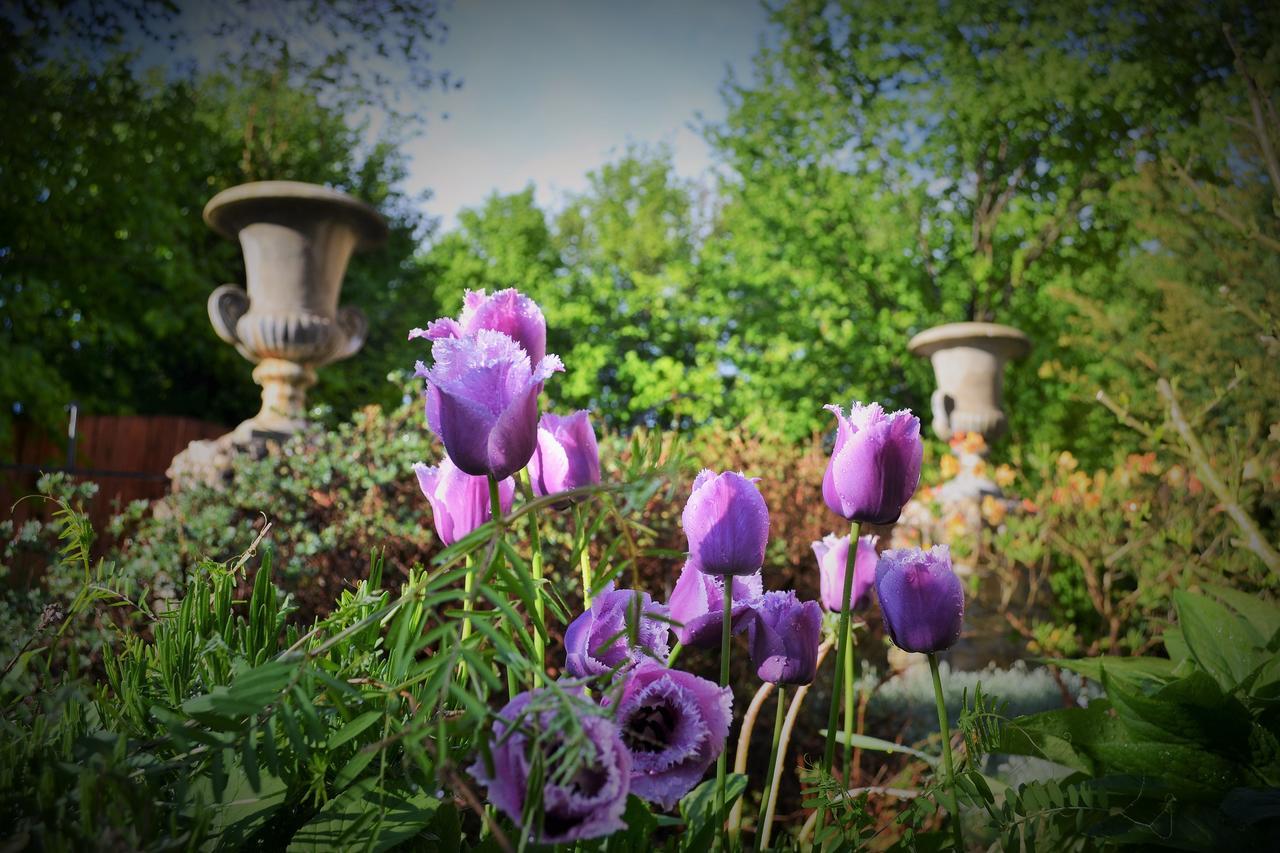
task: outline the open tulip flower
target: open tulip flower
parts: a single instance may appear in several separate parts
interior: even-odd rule
[[[578,719],[587,747],[582,765],[566,780],[559,780],[554,763],[564,740],[545,732],[555,732],[556,719],[553,709],[534,713],[526,710],[542,691],[520,693],[498,713],[489,745],[492,762],[492,774],[481,757],[468,770],[486,788],[489,801],[518,826],[524,822],[527,790],[532,766],[533,750],[540,750],[545,781],[543,785],[541,831],[532,839],[537,843],[550,845],[606,836],[626,827],[622,818],[630,789],[632,758],[615,724],[609,718],[586,712]],[[540,730],[542,737],[529,737]]]
[[[551,354],[532,366],[528,354],[514,339],[500,332],[482,329],[469,337],[437,339],[432,346],[433,366],[428,369],[420,362],[416,370],[438,394],[437,430],[452,461],[466,473],[503,479],[526,467],[536,448],[538,415],[537,400],[544,381],[553,373],[564,369],[558,357]]]
[[[462,472],[447,455],[438,466],[428,466],[417,462],[413,467],[421,489],[431,505],[434,525],[441,542],[448,547],[491,519],[492,509],[487,478]],[[514,481],[509,477],[502,480],[498,487],[500,508],[504,514],[510,511],[514,496]]]
[[[822,604],[829,611],[838,613],[844,608],[841,598],[843,593],[850,537],[849,535],[839,537],[828,533],[822,540],[813,542],[812,547],[819,565],[820,592]],[[851,598],[854,609],[860,609],[866,604],[875,579],[875,569],[878,558],[876,548],[878,536],[863,536],[858,538],[858,545],[855,557],[855,572]]]
[[[682,522],[689,544],[689,564],[707,574],[724,576],[731,575],[749,575],[759,571],[763,564],[769,529],[769,512],[755,481],[735,472],[717,473],[704,469],[695,480],[691,495],[683,511]]]
[[[536,449],[529,463],[529,473],[534,493],[540,496],[551,495],[599,483],[601,478],[597,440],[588,411],[582,410],[567,416],[561,416],[549,412],[542,415],[538,428]],[[556,506],[563,509],[571,503],[567,501]]]
[[[886,414],[877,402],[865,405],[854,402],[847,418],[840,406],[830,405],[824,407],[836,415],[838,422],[835,446],[823,479],[823,497],[829,508],[847,520],[876,524],[891,524],[899,519],[903,507],[914,493],[919,483],[923,451],[919,419],[907,410]]]
[[[631,793],[669,809],[694,788],[711,765],[723,753],[732,717],[732,690],[683,671],[670,669],[653,661],[645,661],[630,672],[618,700],[615,720],[632,758]]]
[[[484,289],[476,291],[469,290],[465,293],[463,308],[458,319],[442,318],[430,322],[426,329],[414,328],[409,332],[409,339],[422,338],[433,340],[471,336],[482,329],[501,332],[515,340],[529,355],[531,362],[536,363],[546,355],[546,323],[543,313],[535,301],[513,289],[509,288],[487,295]]]
[[[570,675],[581,678],[608,673],[616,668],[632,666],[648,658],[655,658],[665,661],[670,652],[669,639],[668,607],[653,602],[649,593],[615,588],[610,584],[593,599],[592,606],[570,623],[565,632],[566,668]]]
[[[724,579],[705,574],[686,562],[668,600],[671,620],[679,624],[674,628],[678,641],[685,646],[714,649],[721,643]],[[732,622],[734,633],[746,630],[754,612],[751,605],[762,593],[762,576],[759,572],[750,575],[730,576],[732,584]]]
[[[770,591],[760,597],[754,605],[755,618],[750,621],[749,633],[752,661],[761,680],[777,684],[799,685],[811,683],[816,675],[818,648],[821,640],[822,610],[816,601],[800,601],[793,591]]]
[[[963,584],[953,570],[948,545],[937,545],[930,549],[901,549],[885,551],[881,556],[876,575],[876,588],[886,629],[895,645],[909,652],[934,653],[950,648],[959,638],[963,622],[964,604]]]

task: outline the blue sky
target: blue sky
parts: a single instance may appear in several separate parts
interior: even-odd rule
[[[565,194],[584,189],[586,173],[621,154],[629,143],[670,145],[679,174],[698,177],[710,166],[709,149],[691,126],[698,112],[713,120],[725,115],[719,89],[730,66],[747,76],[751,57],[766,26],[766,13],[756,0],[655,0],[649,2],[610,0],[456,0],[446,17],[451,29],[448,41],[435,52],[437,66],[465,79],[463,89],[429,97],[431,112],[425,133],[408,146],[411,162],[409,189],[434,191],[426,211],[451,226],[459,209],[477,205],[493,191],[514,192],[534,182],[540,204],[555,205]]]

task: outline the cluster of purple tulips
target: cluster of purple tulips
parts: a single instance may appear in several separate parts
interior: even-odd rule
[[[928,653],[937,685],[936,653],[951,646],[960,635],[964,594],[945,547],[876,552],[876,538],[860,535],[860,524],[893,524],[918,486],[923,448],[916,416],[855,403],[848,415],[831,405],[839,426],[823,485],[824,502],[852,525],[849,536],[829,535],[813,545],[820,574],[821,602],[799,600],[794,591],[765,591],[762,574],[770,515],[755,480],[740,473],[701,471],[681,516],[688,543],[687,559],[665,605],[646,592],[606,586],[592,595],[590,563],[582,546],[584,610],[565,630],[564,680],[554,686],[593,708],[580,721],[589,759],[567,780],[548,773],[541,792],[541,819],[532,828],[532,841],[556,843],[606,836],[624,827],[622,817],[629,793],[669,810],[700,782],[714,762],[717,766],[717,815],[724,816],[727,740],[734,715],[728,669],[732,635],[745,634],[755,674],[777,688],[780,723],[784,686],[812,683],[826,649],[838,648],[822,771],[832,774],[840,699],[844,694],[846,744],[852,727],[853,650],[852,611],[867,606],[874,585],[890,638],[904,650]],[[519,476],[538,497],[565,496],[551,505],[568,510],[601,479],[596,437],[587,412],[539,415],[538,402],[545,381],[564,367],[558,357],[546,353],[546,322],[537,304],[513,289],[492,294],[468,291],[460,318],[440,318],[409,336],[431,340],[431,367],[418,362],[417,375],[426,379],[426,418],[448,454],[438,467],[414,466],[442,542],[452,544],[492,518],[510,512]],[[519,825],[526,820],[533,750],[556,746],[558,736],[538,737],[539,727],[553,726],[554,708],[539,699],[546,685],[516,695],[497,715],[486,760],[478,760],[470,771],[487,788],[490,802]],[[720,684],[673,667],[681,647],[721,649]],[[533,580],[542,584],[540,547],[534,541]],[[824,609],[832,615],[834,639],[824,644]],[[785,755],[771,754],[769,777]],[[940,722],[946,742],[946,717],[940,706]],[[597,700],[588,691],[604,685]]]

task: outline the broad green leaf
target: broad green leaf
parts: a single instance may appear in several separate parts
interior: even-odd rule
[[[1209,586],[1207,591],[1243,616],[1261,637],[1269,639],[1280,632],[1280,607],[1274,602],[1249,593],[1223,586]]]
[[[421,835],[431,823],[441,802],[422,793],[410,794],[378,788],[376,779],[366,779],[352,786],[326,804],[315,817],[296,832],[288,848],[291,853],[316,853],[320,851],[355,850],[377,853]]]
[[[328,742],[328,750],[334,750],[361,734],[385,715],[382,711],[371,710],[360,715],[350,721],[332,734]]]
[[[1147,657],[1099,657],[1093,658],[1045,661],[1101,683],[1103,666],[1112,674],[1121,673],[1132,679],[1140,679],[1144,681],[1166,682],[1174,678],[1175,661],[1163,658]]]
[[[719,825],[716,810],[716,779],[708,779],[700,784],[680,801],[679,807],[686,824],[685,834],[681,838],[681,850],[705,851],[710,849]],[[742,774],[729,774],[726,779],[724,808],[727,812],[746,789],[747,777]]]
[[[1268,655],[1262,650],[1266,641],[1247,620],[1234,614],[1223,605],[1206,597],[1179,590],[1174,595],[1180,626],[1190,652],[1195,661],[1219,682],[1225,690],[1232,690],[1262,663]]]

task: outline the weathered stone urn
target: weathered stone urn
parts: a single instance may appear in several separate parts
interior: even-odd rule
[[[169,472],[176,489],[184,477],[211,481],[230,455],[266,440],[280,441],[305,427],[305,391],[316,382],[316,368],[356,354],[366,340],[367,320],[355,306],[338,306],[342,282],[352,253],[381,244],[389,233],[384,219],[372,207],[341,192],[321,186],[289,181],[245,183],[216,194],[202,212],[207,225],[226,237],[240,240],[245,262],[247,289],[228,283],[217,288],[208,299],[209,317],[216,333],[254,364],[253,380],[263,388],[260,412],[218,440],[194,443],[174,460]]]
[[[934,432],[945,440],[966,432],[978,432],[989,443],[1004,432],[1006,417],[1002,407],[1003,375],[1006,362],[1026,355],[1030,348],[1030,341],[1024,333],[1012,327],[991,323],[964,322],[943,325],[926,330],[913,337],[908,344],[909,352],[931,359],[938,385],[931,398]]]

